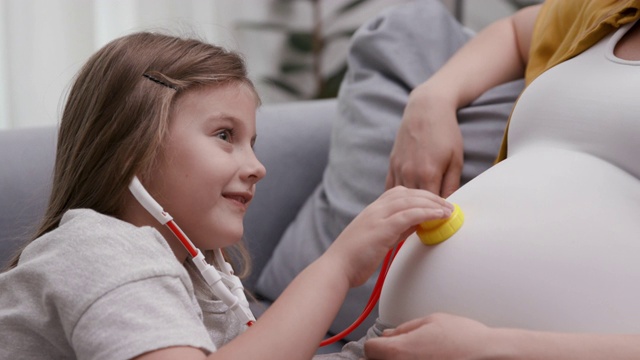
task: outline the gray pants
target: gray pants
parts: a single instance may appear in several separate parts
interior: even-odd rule
[[[447,61],[451,55],[470,39],[472,34],[461,26],[438,0],[420,0],[388,9],[362,26],[352,38],[348,59],[348,71],[340,89],[339,100],[339,116],[334,119],[329,160],[322,183],[304,205],[297,218],[288,228],[257,283],[259,292],[268,298],[275,299],[299,272],[322,254],[349,222],[384,191],[389,157],[410,91],[427,79]],[[499,86],[487,92],[469,106],[458,111],[458,118],[464,141],[464,164],[461,183],[465,183],[491,166],[497,154],[507,120],[513,105],[523,86],[522,80]],[[374,286],[377,274],[364,285],[351,291],[330,330],[336,333],[350,325],[360,314]],[[366,322],[347,339],[355,340],[365,335],[365,330],[373,325],[377,313],[375,309]]]

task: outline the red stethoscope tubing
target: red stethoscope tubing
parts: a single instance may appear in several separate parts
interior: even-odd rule
[[[362,313],[349,327],[337,334],[320,342],[320,347],[326,346],[342,339],[356,329],[369,315],[377,303],[380,297],[382,288],[388,271],[394,258],[404,243],[402,240],[398,245],[387,253],[384,259],[375,285],[371,295]],[[173,220],[169,220],[166,224],[183,245],[193,258],[197,255],[197,250],[193,244],[177,225]],[[249,321],[246,325],[250,327],[255,323],[253,321]]]
[[[320,343],[320,347],[326,346],[342,339],[358,327],[369,315],[379,300],[381,292],[387,273],[394,258],[404,243],[402,240],[396,247],[388,252],[384,260],[377,280],[371,295],[362,313],[348,328],[333,336],[324,340]]]

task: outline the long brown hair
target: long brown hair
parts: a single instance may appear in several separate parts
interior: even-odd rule
[[[219,86],[234,82],[247,84],[255,92],[242,58],[238,54],[196,39],[177,37],[158,33],[140,32],[119,38],[107,44],[92,56],[78,73],[68,95],[59,130],[51,196],[43,219],[31,241],[58,227],[63,214],[69,209],[86,208],[108,215],[117,217],[122,208],[130,181],[136,174],[144,176],[149,170],[167,132],[171,109],[178,96],[189,90],[204,86]],[[232,257],[243,270],[240,275],[249,272],[249,256],[240,243]],[[19,259],[18,253],[8,267],[15,267]]]

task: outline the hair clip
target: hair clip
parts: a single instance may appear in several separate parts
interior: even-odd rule
[[[152,76],[145,73],[141,75],[142,76],[154,82],[159,84],[177,91],[178,90],[177,87],[174,86],[158,79]]]

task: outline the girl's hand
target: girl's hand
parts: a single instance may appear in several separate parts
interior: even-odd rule
[[[338,266],[342,267],[351,287],[358,286],[365,282],[373,273],[388,251],[400,241],[405,239],[416,230],[416,226],[424,221],[445,218],[451,215],[454,206],[440,197],[430,192],[417,189],[410,189],[400,186],[387,191],[360,213],[344,230],[324,255]]]
[[[470,319],[452,315],[439,313],[407,322],[394,329],[386,330],[381,337],[368,340],[363,347],[367,359],[395,359],[399,360],[418,359],[439,359],[443,360],[464,359],[479,359],[492,350],[492,330],[479,322]]]
[[[386,182],[387,189],[399,185],[411,188],[425,189],[446,198],[459,188],[463,161],[463,141],[461,132],[457,122],[457,111],[455,105],[422,88],[418,87],[412,92],[404,112],[403,116],[390,157],[390,165]]]

